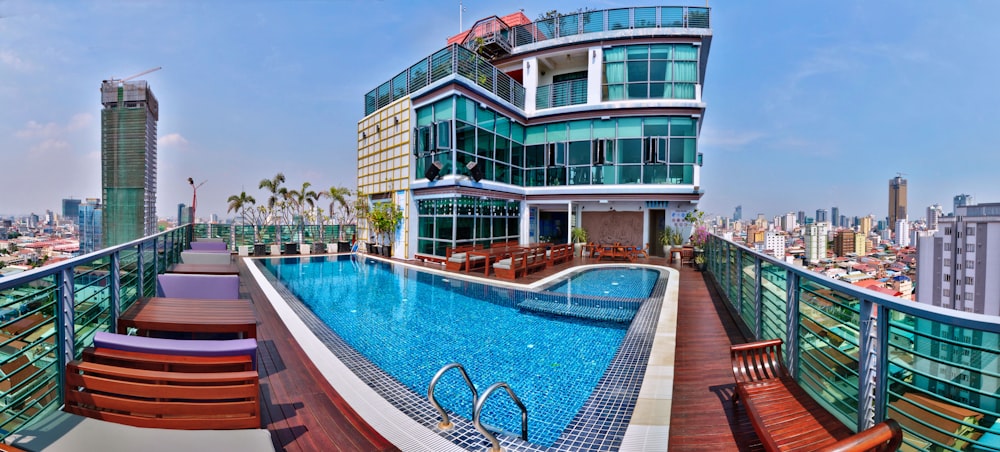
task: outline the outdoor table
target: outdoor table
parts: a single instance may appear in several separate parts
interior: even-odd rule
[[[193,333],[238,333],[244,338],[256,338],[256,321],[254,308],[248,299],[229,300],[184,299],[178,298],[150,297],[141,298],[119,316],[117,325],[119,332],[131,327],[147,333],[151,331]]]
[[[468,273],[472,263],[472,256],[481,256],[485,258],[484,271],[484,276],[488,276],[491,264],[491,263],[503,258],[515,251],[518,251],[524,249],[521,247],[505,247],[499,248],[481,249],[466,251],[468,261],[466,265],[466,273]]]

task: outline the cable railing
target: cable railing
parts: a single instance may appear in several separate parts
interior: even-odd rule
[[[524,87],[505,73],[471,50],[457,44],[452,44],[425,58],[369,92],[365,96],[365,115],[368,115],[412,93],[451,75],[456,74],[472,82],[521,110],[524,110]]]
[[[155,295],[155,277],[180,260],[180,252],[188,247],[190,226],[182,226],[151,236],[18,274],[0,278],[0,388],[0,439],[15,432],[22,426],[56,410],[62,405],[65,383],[65,367],[68,362],[81,356],[83,349],[91,344],[94,334],[99,331],[114,331],[118,316],[140,297]]]
[[[592,33],[621,30],[656,28],[679,28],[702,29],[710,28],[710,8],[697,7],[661,6],[659,7],[636,7],[589,11],[567,14],[522,25],[511,27],[511,40],[515,47],[563,37]]]
[[[536,109],[544,109],[549,108],[583,104],[587,102],[587,79],[578,79],[539,86],[536,90]]]
[[[240,246],[266,245],[265,246],[293,243],[315,244],[321,243],[326,245],[350,241],[356,236],[357,228],[355,224],[335,225],[301,224],[297,225],[284,224],[278,225],[250,225],[214,224],[198,223],[193,226],[193,239],[206,238],[221,239],[230,251],[237,251]]]
[[[1000,425],[993,426],[1000,413],[1000,318],[954,311],[886,296],[794,266],[713,235],[706,246],[707,268],[736,317],[756,339],[783,338],[788,367],[804,390],[856,432],[891,417],[904,427],[904,443],[914,450],[993,450],[1000,441]]]

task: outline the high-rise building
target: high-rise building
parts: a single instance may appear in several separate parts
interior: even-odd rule
[[[804,211],[798,211],[796,215],[796,223],[794,224],[800,225],[805,224],[805,220],[806,216]]]
[[[839,227],[843,226],[843,221],[840,214],[839,207],[833,206],[830,211],[831,213],[831,218],[830,218],[832,225],[833,229],[839,228]]]
[[[907,180],[901,177],[901,175],[898,175],[889,181],[888,203],[888,227],[894,228],[898,219],[907,218]]]
[[[101,99],[103,107],[101,114],[101,131],[103,238],[105,247],[123,243],[157,233],[156,206],[158,101],[145,81],[104,80],[101,87]]]
[[[78,199],[62,199],[62,216],[64,221],[68,221],[77,222],[79,215],[79,207],[82,201]]]
[[[957,215],[957,211],[959,207],[975,205],[975,203],[973,195],[965,194],[958,194],[953,199],[953,215]]]
[[[910,244],[910,236],[909,238],[910,231],[909,222],[907,218],[903,218],[899,220],[895,226],[895,243],[900,247],[908,247]]]
[[[837,256],[842,257],[856,252],[856,240],[859,234],[852,230],[846,229],[842,229],[835,234],[834,241],[834,252]]]
[[[675,23],[656,13],[652,19],[629,15],[624,25],[590,19],[605,14],[567,15],[563,23],[578,19],[579,28],[556,29],[546,36],[527,31],[536,26],[522,12],[484,18],[471,28],[447,39],[446,46],[428,55],[413,55],[413,63],[364,95],[364,117],[357,122],[357,188],[375,204],[394,204],[404,216],[393,237],[376,237],[362,220],[358,238],[391,241],[393,257],[409,258],[418,253],[444,255],[448,246],[509,241],[568,243],[572,227],[582,227],[595,242],[654,243],[665,225],[686,227],[685,215],[695,209],[703,194],[698,139],[706,107],[701,94],[712,36],[705,8],[684,7],[689,22]],[[650,246],[654,255],[663,247]],[[642,28],[641,37],[632,27]]]
[[[805,252],[805,258],[808,263],[816,263],[827,257],[827,239],[825,233],[819,225],[810,225],[805,228],[804,240]]]
[[[870,215],[865,217],[861,217],[858,221],[859,228],[859,232],[866,236],[871,232],[873,227],[872,225],[873,221],[873,217]]]
[[[942,208],[939,204],[935,204],[928,207],[927,210],[927,230],[935,230],[938,228],[939,220],[942,216]]]
[[[89,198],[83,203],[79,204],[78,217],[77,222],[79,226],[79,248],[81,254],[86,254],[98,250],[102,248],[102,211],[100,199],[94,198]]]
[[[917,302],[963,311],[992,315],[1000,315],[1000,284],[995,276],[1000,273],[1000,260],[996,259],[1000,252],[1000,202],[975,205],[957,206],[954,216],[941,217],[938,230],[930,237],[921,237],[918,246]]]
[[[816,212],[815,222],[818,223],[828,221],[827,215],[828,213],[829,212],[825,209],[817,209]]]
[[[786,236],[778,231],[766,231],[764,249],[772,252],[774,257],[783,260],[785,255]]]
[[[742,207],[743,206],[739,205],[735,207],[733,218],[734,221],[740,221],[742,218]]]

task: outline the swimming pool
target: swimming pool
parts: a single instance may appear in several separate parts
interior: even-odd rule
[[[627,333],[628,324],[567,318],[517,308],[527,300],[555,296],[565,298],[564,294],[537,293],[466,282],[393,265],[373,259],[327,258],[266,260],[268,269],[296,296],[344,340],[373,363],[388,372],[422,398],[431,377],[443,365],[453,361],[463,362],[480,391],[496,381],[507,381],[529,408],[530,441],[543,446],[552,445],[574,419],[588,400],[611,362],[622,358],[616,355]],[[471,396],[455,371],[444,378],[436,391],[444,406],[459,416],[471,418]],[[503,394],[491,397],[483,422],[513,433],[520,432],[519,413]],[[644,299],[619,299],[633,315]],[[642,375],[643,366],[631,365],[626,377],[633,380]],[[629,340],[628,354],[636,354],[634,340]],[[587,286],[578,280],[574,287]],[[605,303],[613,297],[601,297]]]

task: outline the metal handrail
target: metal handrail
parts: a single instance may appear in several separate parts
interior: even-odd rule
[[[488,397],[497,389],[504,388],[521,411],[522,415],[521,439],[527,442],[528,438],[527,409],[507,383],[503,382],[499,382],[490,386],[476,402],[473,415],[473,422],[476,429],[485,436],[491,442],[492,446],[489,452],[501,452],[502,450],[499,442],[494,435],[487,430],[482,424],[480,420],[481,411]]]
[[[476,405],[478,397],[478,393],[466,371],[460,363],[453,362],[446,365],[439,370],[432,379],[428,388],[428,400],[437,410],[440,414],[443,420],[437,426],[443,430],[451,429],[453,426],[447,413],[441,406],[435,396],[435,388],[437,383],[445,372],[453,368],[457,368],[460,372],[471,391],[473,396],[473,411],[474,419],[476,416]]]

